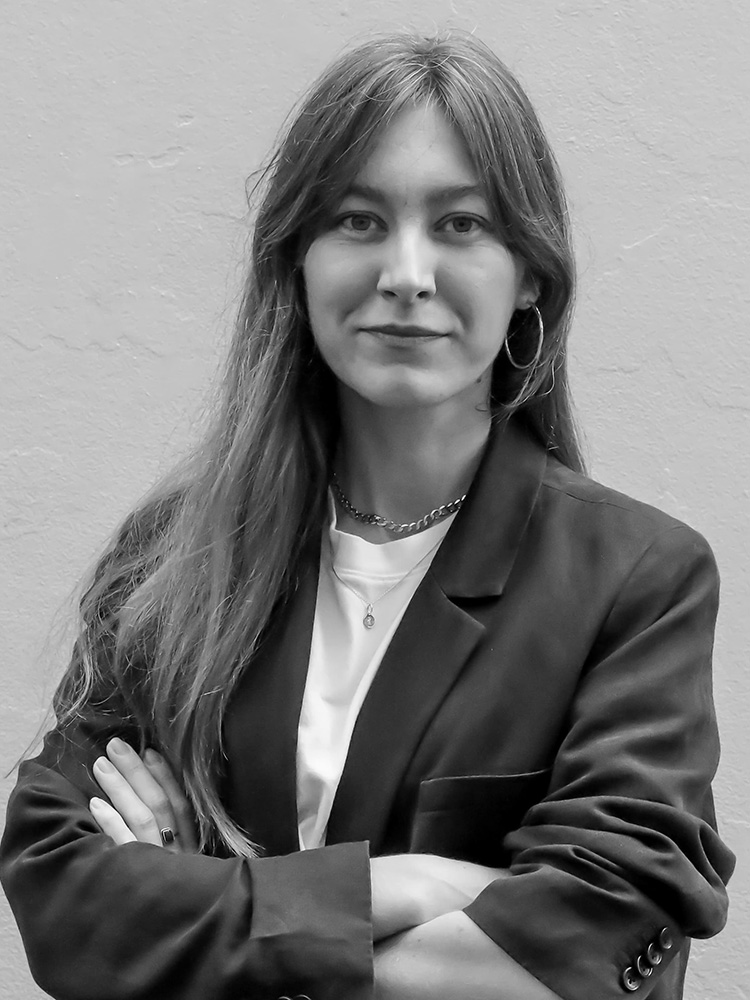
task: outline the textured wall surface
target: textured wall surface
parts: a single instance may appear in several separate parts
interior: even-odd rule
[[[457,25],[475,30],[521,75],[546,124],[566,176],[576,227],[582,286],[572,346],[573,380],[595,477],[686,519],[708,537],[723,572],[723,599],[714,679],[725,754],[716,787],[723,834],[739,856],[729,924],[723,935],[694,949],[687,999],[746,998],[747,941],[750,934],[750,861],[747,609],[750,604],[750,399],[748,252],[750,225],[747,45],[750,40],[750,6],[743,0],[501,0],[423,0],[254,2],[194,0],[40,0],[35,4],[5,0],[0,26],[0,590],[2,713],[0,757],[4,774],[38,730],[70,646],[66,627],[73,588],[115,525],[190,437],[231,321],[246,232],[244,179],[260,163],[288,109],[307,83],[344,44],[372,29]],[[0,998],[37,999],[7,903],[0,901]],[[13,780],[0,784],[4,805]]]

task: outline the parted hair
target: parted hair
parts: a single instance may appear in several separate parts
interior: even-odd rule
[[[344,53],[327,69],[298,104],[252,190],[258,198],[244,290],[224,374],[209,425],[191,454],[154,488],[118,530],[84,586],[75,654],[54,696],[58,725],[64,728],[93,707],[110,709],[123,725],[137,727],[142,743],[160,749],[180,776],[197,818],[202,848],[252,856],[257,847],[229,815],[219,796],[223,766],[222,727],[226,707],[242,670],[253,669],[253,658],[271,617],[294,586],[299,553],[322,526],[338,419],[335,382],[315,347],[308,320],[301,264],[308,246],[331,219],[349,183],[390,121],[405,107],[428,104],[440,109],[462,136],[506,246],[524,262],[536,286],[545,334],[537,365],[518,372],[501,351],[493,366],[492,419],[502,421],[514,413],[546,448],[571,469],[583,468],[568,392],[565,350],[574,294],[574,267],[567,208],[556,162],[535,112],[517,80],[490,49],[470,34],[452,31],[429,37],[406,32],[377,37]],[[536,356],[538,329],[533,309],[515,313],[507,332],[514,359],[520,364]]]

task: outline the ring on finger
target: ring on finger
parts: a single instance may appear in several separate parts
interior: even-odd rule
[[[174,843],[178,835],[172,828],[168,826],[160,829],[160,834],[163,845],[168,846]]]

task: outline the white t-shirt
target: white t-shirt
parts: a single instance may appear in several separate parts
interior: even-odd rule
[[[389,643],[411,599],[453,521],[455,513],[418,534],[378,544],[338,530],[335,509],[332,503],[332,522],[323,534],[319,577],[309,665],[298,730],[297,759],[297,801],[300,848],[309,849],[324,845],[332,803],[341,777],[357,715]],[[369,628],[363,625],[369,602],[375,625]]]

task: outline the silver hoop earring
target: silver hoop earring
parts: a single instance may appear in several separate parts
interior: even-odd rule
[[[531,362],[523,365],[518,364],[512,356],[508,345],[509,339],[507,335],[504,342],[504,349],[509,362],[516,370],[523,371],[533,370],[536,366],[541,356],[543,346],[544,332],[544,323],[539,309],[535,304],[531,304],[530,308],[536,313],[538,324],[538,341],[535,355]]]

